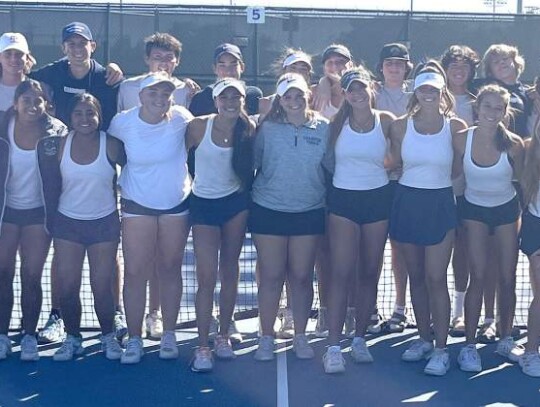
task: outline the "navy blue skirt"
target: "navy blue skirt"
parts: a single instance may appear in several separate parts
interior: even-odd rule
[[[391,212],[389,230],[390,238],[398,242],[424,246],[434,245],[440,243],[449,231],[455,228],[457,224],[457,215],[454,195],[451,187],[439,189],[423,189],[397,185]]]

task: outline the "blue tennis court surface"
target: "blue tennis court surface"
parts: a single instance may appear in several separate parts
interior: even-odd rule
[[[416,330],[407,330],[401,334],[373,337],[368,337],[368,343],[375,360],[374,364],[360,365],[353,363],[349,355],[345,354],[347,370],[345,374],[331,376],[324,373],[321,361],[327,341],[310,337],[316,353],[315,360],[297,360],[291,349],[292,341],[278,343],[276,360],[271,362],[255,362],[253,356],[256,346],[257,327],[255,319],[238,321],[238,326],[246,335],[243,343],[235,347],[237,358],[233,361],[216,361],[214,371],[206,374],[194,373],[189,369],[189,362],[196,344],[196,333],[192,330],[177,330],[177,340],[181,357],[175,361],[163,361],[158,358],[159,342],[145,340],[145,356],[139,365],[125,366],[116,361],[107,361],[101,352],[96,331],[85,333],[86,354],[71,362],[54,362],[51,357],[59,344],[40,346],[41,358],[40,362],[24,363],[19,360],[18,345],[7,360],[0,362],[0,406],[49,407],[78,406],[156,406],[283,407],[348,406],[389,407],[396,406],[457,407],[480,406],[540,406],[540,380],[524,376],[517,365],[513,365],[494,353],[495,344],[480,348],[484,369],[480,374],[463,373],[458,369],[456,359],[462,340],[449,343],[452,365],[450,372],[443,378],[425,376],[423,372],[424,362],[408,363],[400,361],[400,354],[416,336]],[[344,347],[350,345],[350,341],[343,341]]]

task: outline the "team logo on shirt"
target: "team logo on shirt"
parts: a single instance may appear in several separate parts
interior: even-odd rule
[[[321,138],[310,136],[304,136],[303,138],[306,142],[307,143],[312,145],[316,145],[316,146],[320,145],[321,141],[322,141]]]
[[[52,156],[57,155],[58,149],[57,144],[54,139],[48,140],[46,138],[43,142],[43,149],[44,155],[48,156]]]

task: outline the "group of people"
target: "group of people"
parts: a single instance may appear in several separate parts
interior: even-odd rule
[[[233,317],[238,285],[238,258],[248,229],[256,246],[260,337],[254,357],[260,361],[274,360],[275,317],[283,319],[277,335],[292,339],[294,353],[302,360],[315,357],[305,330],[313,301],[313,272],[318,274],[320,299],[316,335],[329,338],[323,363],[326,373],[345,372],[345,361],[340,345],[342,332],[352,338],[351,357],[357,363],[374,362],[364,337],[368,333],[403,331],[407,323],[405,300],[408,279],[419,336],[401,356],[408,363],[428,359],[424,373],[441,377],[451,368],[446,344],[449,331],[467,338],[457,360],[460,368],[471,373],[483,370],[476,340],[496,341],[498,354],[520,365],[525,374],[540,378],[540,197],[540,162],[539,93],[518,81],[525,64],[516,47],[503,44],[491,45],[482,58],[468,46],[452,45],[440,57],[413,67],[407,47],[399,43],[385,44],[374,74],[361,64],[356,64],[347,46],[333,43],[322,52],[323,75],[314,83],[312,57],[298,49],[287,49],[275,64],[277,80],[274,94],[268,96],[239,80],[245,67],[241,50],[233,44],[220,44],[214,52],[215,83],[201,90],[195,82],[172,76],[180,61],[181,43],[170,34],[156,33],[145,39],[146,74],[122,81],[122,73],[116,63],[103,67],[91,57],[97,46],[87,24],[74,21],[61,30],[64,58],[37,70],[24,35],[5,32],[0,38],[0,182],[1,223],[0,236],[0,360],[11,354],[11,340],[7,337],[13,305],[13,281],[17,251],[21,260],[23,331],[20,358],[32,361],[39,359],[36,331],[42,301],[41,276],[52,238],[54,247],[52,269],[53,323],[63,320],[67,334],[53,358],[63,362],[82,354],[80,289],[83,259],[88,256],[91,286],[105,357],[126,364],[139,363],[144,354],[143,331],[160,337],[160,359],[178,358],[175,329],[182,291],[182,258],[190,229],[193,235],[198,287],[195,301],[199,343],[190,366],[194,372],[211,371],[216,359],[235,359],[232,340],[238,340]],[[529,257],[534,300],[530,306],[526,347],[517,346],[512,336],[518,248]],[[377,311],[377,290],[386,239],[390,238],[397,299],[391,319],[382,322]],[[452,257],[456,284],[453,313],[447,284],[447,268]],[[213,315],[216,278],[221,280],[218,324]],[[121,240],[124,259],[123,271],[115,258]],[[150,311],[144,328],[148,282],[150,286]],[[487,317],[477,333],[483,300]],[[124,310],[128,337],[123,350],[118,339],[125,335]],[[279,308],[285,285],[287,307]]]

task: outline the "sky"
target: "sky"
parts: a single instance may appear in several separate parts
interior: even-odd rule
[[[381,10],[410,10],[412,5],[413,11],[465,12],[482,13],[490,13],[494,11],[498,13],[518,13],[518,0],[341,0],[337,2],[330,2],[326,0],[92,0],[91,3],[158,4],[191,5],[223,5],[269,7],[335,8],[346,9]],[[521,0],[524,13],[534,8],[540,11],[540,0]],[[63,3],[90,3],[88,0],[70,0]],[[52,0],[39,0],[46,3]],[[22,3],[26,0],[18,1]]]

